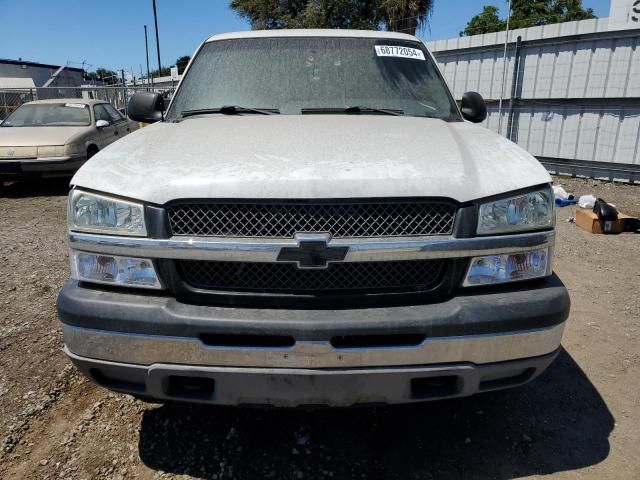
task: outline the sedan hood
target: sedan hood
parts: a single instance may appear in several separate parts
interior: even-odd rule
[[[9,146],[23,146],[28,147],[46,145],[64,145],[72,137],[88,129],[88,126],[52,126],[30,127],[0,127],[0,147]]]
[[[158,123],[127,136],[95,156],[81,168],[71,183],[77,186],[158,204],[181,198],[305,199],[322,198],[419,197],[424,196],[446,197],[463,202],[549,182],[550,176],[537,160],[521,148],[486,129],[464,122],[449,123],[435,119],[365,115],[246,116],[211,116],[186,119],[178,123]]]

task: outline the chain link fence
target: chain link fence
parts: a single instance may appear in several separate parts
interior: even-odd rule
[[[168,101],[174,93],[175,87],[150,88],[145,86],[85,86],[81,87],[45,87],[26,89],[0,89],[0,120],[6,119],[10,113],[26,102],[37,100],[52,99],[83,99],[87,100],[94,99],[107,101],[118,109],[126,109],[129,100],[134,93],[142,91],[151,91],[159,93]]]

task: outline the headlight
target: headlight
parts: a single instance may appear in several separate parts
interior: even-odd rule
[[[74,155],[78,155],[83,154],[86,152],[84,144],[79,142],[75,142],[77,143],[72,143],[65,145],[66,156],[67,155],[69,156]]]
[[[73,231],[140,236],[147,236],[144,215],[144,209],[143,205],[122,200],[85,192],[73,189],[69,197],[69,206],[68,213],[69,229]]]
[[[147,259],[123,257],[81,252],[71,250],[70,254],[72,277],[77,280],[95,283],[131,287],[161,289],[162,287],[151,260]]]
[[[41,158],[50,157],[60,157],[64,156],[65,152],[65,146],[38,146],[37,149],[37,157],[43,157]]]
[[[523,252],[511,254],[477,257],[473,258],[463,284],[464,287],[495,284],[540,278],[551,274],[550,248]]]
[[[555,219],[554,212],[554,198],[551,188],[493,201],[480,205],[477,234],[482,235],[506,233],[548,228],[553,227]]]

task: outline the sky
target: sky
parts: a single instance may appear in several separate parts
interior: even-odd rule
[[[0,31],[0,58],[28,60],[43,63],[80,67],[84,60],[87,71],[101,67],[116,70],[124,69],[138,76],[145,65],[144,25],[148,24],[150,65],[152,70],[158,68],[153,23],[152,0],[116,0],[102,1],[90,0],[0,0],[0,17],[2,24]],[[216,33],[250,29],[249,24],[228,8],[229,0],[157,0],[161,61],[164,66],[173,65],[178,57],[191,54],[204,39]],[[435,0],[435,7],[428,27],[419,36],[425,41],[457,37],[470,18],[482,10],[484,4],[500,5],[503,16],[506,11],[506,0]],[[594,9],[597,17],[608,17],[610,0],[583,0],[583,5]]]

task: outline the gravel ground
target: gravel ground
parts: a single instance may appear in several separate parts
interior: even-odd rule
[[[97,388],[79,376],[64,357],[55,311],[55,296],[68,274],[67,259],[64,181],[6,185],[0,193],[0,478],[25,479],[208,478],[346,479],[515,478],[551,475],[558,478],[623,479],[640,478],[640,355],[638,351],[640,304],[640,239],[639,235],[597,236],[582,231],[567,221],[574,215],[575,207],[559,209],[555,269],[571,291],[573,306],[560,357],[542,377],[522,388],[451,401],[389,408],[305,411],[161,406],[142,402]],[[623,211],[640,217],[640,187],[574,179],[556,179],[575,194],[593,193],[615,204]]]

